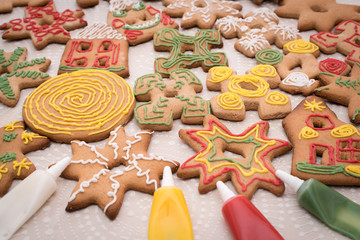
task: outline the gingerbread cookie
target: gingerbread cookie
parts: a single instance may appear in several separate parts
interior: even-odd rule
[[[319,73],[319,79],[321,83],[325,86],[319,88],[314,91],[316,95],[327,99],[331,101],[348,107],[348,114],[351,121],[358,124],[360,123],[360,84],[359,80],[360,76],[360,64],[356,63],[352,68],[351,72],[349,77],[340,75],[323,72]]]
[[[267,82],[269,83],[269,86],[271,89],[278,88],[281,82],[281,79],[275,68],[271,65],[267,65],[260,64],[256,66],[245,72],[246,74],[250,74],[261,77],[262,78]]]
[[[336,0],[304,0],[300,1],[296,0],[284,0],[280,2],[282,6],[276,9],[275,12],[278,16],[288,18],[298,18],[298,29],[301,31],[305,31],[309,30],[314,29],[318,31],[330,31],[335,25],[341,21],[346,20],[351,20],[360,21],[360,6],[344,4],[340,4],[336,3]]]
[[[360,34],[360,23],[353,21],[349,20],[345,20],[336,26],[333,33],[327,31],[318,33],[310,36],[310,41],[317,45],[319,47],[320,51],[326,54],[331,54],[337,52],[341,53],[347,56],[345,61],[351,65],[353,65],[356,63],[360,63],[360,46],[358,38]]]
[[[360,162],[359,153],[360,133],[353,125],[340,121],[335,114],[324,102],[321,98],[313,96],[309,96],[300,103],[283,121],[283,126],[287,135],[294,146],[291,173],[296,176],[305,179],[313,178],[326,184],[337,185],[360,185]]]
[[[67,42],[66,47],[62,56],[60,63],[58,74],[61,74],[67,72],[69,73],[75,71],[85,69],[97,69],[110,71],[122,77],[129,77],[128,56],[128,49],[129,45],[125,37],[105,24],[101,23],[97,23],[87,27],[78,33],[77,35]]]
[[[201,29],[211,29],[217,19],[227,16],[242,17],[240,10],[242,9],[242,5],[238,2],[223,0],[204,0],[200,1],[194,0],[163,0],[163,4],[167,7],[162,11],[166,14],[172,17],[182,17],[181,24],[181,28],[189,28],[197,26]]]
[[[267,8],[259,8],[247,14],[244,19],[231,16],[228,16],[217,20],[215,26],[216,29],[220,30],[221,34],[226,38],[233,38],[237,36],[239,40],[235,42],[234,48],[248,57],[254,57],[258,51],[271,48],[271,44],[276,44],[277,47],[282,48],[284,44],[290,41],[301,38],[298,30],[284,25],[278,25],[279,19],[274,12]]]
[[[305,73],[301,72],[291,72],[286,78],[282,80],[279,87],[284,91],[288,92],[291,94],[301,94],[305,96],[311,95],[315,90],[317,88],[321,85],[319,81],[314,79],[310,79]]]
[[[147,102],[139,105],[134,109],[135,117],[139,123],[142,129],[150,129],[158,131],[167,131],[172,129],[173,120],[181,118],[181,121],[186,124],[201,124],[205,116],[210,113],[210,107],[209,102],[203,99],[196,94],[202,91],[202,83],[192,72],[186,69],[178,69],[170,72],[170,81],[163,81],[161,75],[157,73],[144,75],[136,80],[134,87],[134,93],[137,100],[143,102]]]
[[[133,136],[127,136],[123,127],[120,126],[110,133],[110,137],[105,147],[101,148],[79,141],[73,141],[72,146],[73,156],[70,165],[62,172],[62,177],[69,179],[77,180],[78,182],[71,195],[66,210],[69,211],[74,211],[88,206],[92,204],[97,204],[110,219],[114,219],[117,215],[121,207],[125,193],[129,190],[134,190],[146,193],[151,194],[160,186],[160,181],[164,166],[170,166],[173,172],[178,168],[179,164],[175,161],[165,159],[147,152],[148,147],[150,143],[152,132],[145,130],[137,133]],[[127,166],[121,170],[115,168],[121,164]]]
[[[108,71],[88,69],[65,74],[59,75],[48,80],[33,91],[26,99],[23,108],[23,118],[29,128],[33,131],[48,137],[53,141],[69,143],[73,140],[96,141],[106,138],[115,127],[120,124],[125,124],[131,119],[135,105],[134,95],[130,86],[126,81],[117,75]]]
[[[50,67],[51,61],[45,57],[33,59],[29,61],[25,61],[27,54],[27,48],[18,47],[14,51],[10,52],[6,52],[0,48],[0,102],[1,102],[10,107],[15,107],[18,102],[20,97],[20,93],[21,89],[27,88],[36,87],[51,77],[45,72]]]
[[[234,134],[227,129],[218,119],[209,114],[204,120],[204,129],[180,129],[179,134],[180,138],[184,141],[198,153],[185,161],[179,168],[177,173],[178,177],[187,179],[188,178],[199,177],[199,192],[203,194],[215,189],[217,181],[226,181],[231,180],[237,192],[250,198],[259,187],[268,190],[277,195],[281,195],[284,190],[284,185],[280,179],[275,175],[275,170],[271,163],[273,158],[291,150],[291,146],[288,142],[277,139],[271,139],[267,138],[269,126],[268,122],[259,122],[251,126],[240,134]],[[239,155],[238,158],[228,156],[223,152],[228,151]]]
[[[76,0],[77,4],[82,8],[85,8],[92,7],[99,4],[99,0]]]
[[[351,68],[347,63],[340,60],[331,58],[328,58],[319,62],[319,67],[320,71],[329,73],[334,74],[346,76],[351,70]]]
[[[0,197],[4,196],[10,187],[11,184],[14,179],[23,179],[30,175],[36,168],[34,164],[24,155],[29,152],[47,148],[50,144],[50,140],[43,136],[31,132],[27,132],[25,129],[24,123],[19,121],[14,121],[5,126],[0,129]]]
[[[82,10],[72,11],[68,9],[61,13],[57,11],[53,2],[49,2],[46,6],[40,7],[25,7],[25,18],[21,19],[20,18],[11,20],[11,21],[0,26],[0,30],[7,30],[3,33],[2,38],[8,40],[14,40],[31,38],[36,49],[41,50],[49,44],[52,43],[59,43],[63,44],[70,40],[70,35],[68,31],[87,26],[87,22],[81,18],[84,14]]]
[[[219,31],[211,30],[198,30],[195,36],[189,36],[181,34],[175,29],[161,29],[163,30],[158,30],[154,36],[154,47],[156,51],[170,51],[170,57],[160,57],[155,59],[155,72],[160,73],[163,77],[167,77],[171,71],[180,68],[192,68],[200,66],[206,73],[211,67],[218,66],[228,66],[228,61],[225,53],[221,52],[210,52],[211,48],[222,47],[222,40]],[[193,54],[186,53],[186,51],[193,51]]]
[[[171,28],[178,29],[178,24],[167,15],[159,10],[149,5],[139,2],[135,3],[131,1],[117,0],[111,0],[110,3],[109,11],[107,19],[109,25],[110,25],[120,33],[125,36],[128,40],[130,45],[136,45],[153,39],[154,33],[158,30],[166,28]]]
[[[273,66],[279,63],[283,60],[283,55],[279,50],[273,49],[263,49],[265,50],[261,50],[255,54],[255,58],[258,63],[267,65],[271,65]]]
[[[273,119],[285,117],[291,110],[291,103],[286,95],[276,91],[271,91],[269,84],[261,77],[254,75],[236,75],[235,71],[228,67],[215,67],[209,70],[206,82],[207,88],[211,91],[221,91],[222,93],[211,98],[210,102],[212,113],[216,116],[223,119],[235,121],[239,121],[245,119],[245,111],[250,110],[257,110],[260,118],[263,119]]]
[[[13,7],[26,6],[37,7],[46,5],[50,0],[5,0],[7,1],[2,1],[0,7],[0,13],[7,13],[12,12],[13,8]]]

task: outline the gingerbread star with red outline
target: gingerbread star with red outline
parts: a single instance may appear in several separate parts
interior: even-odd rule
[[[127,136],[123,127],[118,126],[111,134],[105,147],[101,148],[78,141],[72,141],[72,147],[73,155],[71,163],[62,173],[62,177],[69,179],[77,180],[78,182],[71,195],[66,210],[69,211],[74,211],[88,206],[92,204],[97,204],[110,219],[114,219],[120,210],[125,193],[129,190],[134,190],[151,194],[160,186],[160,180],[165,166],[170,166],[174,173],[180,165],[175,161],[167,160],[161,157],[147,153],[153,131],[143,130],[133,136]],[[126,167],[119,169],[113,169],[122,164]]]
[[[199,193],[206,193],[216,188],[216,182],[231,180],[237,192],[250,198],[258,188],[263,188],[272,192],[277,195],[281,195],[284,190],[284,185],[280,179],[275,175],[275,170],[271,163],[272,159],[279,155],[290,151],[292,147],[289,142],[277,139],[271,139],[266,137],[269,127],[268,122],[260,122],[253,125],[240,134],[232,134],[215,116],[209,115],[203,121],[204,129],[183,129],[179,131],[179,137],[192,147],[198,153],[183,163],[178,170],[177,175],[181,178],[186,178],[199,177]],[[226,155],[225,151],[229,151],[239,155],[239,158],[231,157]]]
[[[32,162],[24,155],[29,152],[46,148],[50,145],[50,140],[46,137],[33,133],[25,131],[24,122],[14,121],[16,122],[11,122],[0,129],[0,137],[1,135],[0,144],[0,197],[6,194],[11,185],[13,179],[24,179],[37,169]]]

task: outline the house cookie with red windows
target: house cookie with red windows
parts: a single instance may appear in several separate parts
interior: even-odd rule
[[[352,125],[339,120],[336,115],[325,103],[321,98],[314,96],[308,96],[283,120],[282,124],[290,141],[293,145],[293,153],[291,174],[305,180],[313,178],[329,185],[360,185],[360,133],[358,129]]]
[[[110,27],[103,23],[97,23],[87,27],[80,32],[72,39],[68,41],[61,59],[58,74],[67,73],[79,70],[88,69],[108,70],[122,77],[129,77],[128,56],[128,51],[129,45],[125,37]]]

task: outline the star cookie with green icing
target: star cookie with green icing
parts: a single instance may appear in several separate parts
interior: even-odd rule
[[[165,159],[147,152],[153,131],[145,130],[137,133],[133,136],[127,136],[123,127],[119,126],[111,133],[108,141],[103,149],[80,141],[73,141],[72,146],[73,156],[70,165],[62,172],[62,177],[69,179],[77,180],[78,182],[71,195],[66,210],[69,211],[74,211],[88,206],[92,204],[97,204],[110,219],[114,219],[117,215],[121,207],[125,193],[129,190],[134,190],[146,193],[151,194],[160,186],[160,181],[164,166],[170,166],[173,172],[178,168],[179,164],[175,161]],[[114,168],[124,164],[124,168]]]
[[[326,99],[331,101],[348,107],[348,114],[350,119],[353,123],[360,124],[360,64],[356,62],[353,66],[349,76],[345,76],[324,72],[319,73],[319,81],[325,86],[315,89],[315,94]]]
[[[188,178],[199,177],[199,193],[206,193],[216,188],[216,181],[226,181],[231,180],[237,192],[250,198],[258,188],[266,189],[277,195],[281,195],[284,190],[284,185],[280,179],[275,175],[275,170],[271,163],[273,158],[291,150],[291,146],[287,141],[276,139],[272,139],[267,137],[269,126],[268,122],[259,122],[249,127],[242,134],[234,134],[227,129],[216,117],[209,115],[204,119],[204,128],[200,129],[180,129],[179,134],[180,138],[193,148],[198,153],[185,161],[179,168],[177,173],[178,177],[187,179]],[[228,151],[239,155],[239,157],[230,156],[225,152]]]
[[[0,128],[0,197],[6,194],[11,185],[13,179],[23,179],[30,175],[36,168],[32,162],[24,155],[29,152],[46,148],[50,145],[50,140],[43,136],[33,133],[25,131],[24,122],[16,121],[8,124]]]
[[[44,57],[33,59],[29,61],[25,61],[27,54],[27,48],[17,47],[14,51],[10,52],[6,52],[2,49],[0,49],[0,102],[1,102],[10,107],[15,107],[18,102],[20,97],[20,93],[21,89],[28,88],[37,87],[51,77],[45,72],[49,67],[52,61]]]

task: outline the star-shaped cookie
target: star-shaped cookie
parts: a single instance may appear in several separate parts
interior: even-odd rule
[[[358,124],[360,123],[360,63],[355,63],[350,73],[350,76],[344,76],[323,72],[320,73],[319,78],[320,82],[325,86],[315,89],[315,93],[316,95],[327,99],[333,102],[343,105],[348,106],[348,114],[351,121]]]
[[[0,48],[0,102],[1,102],[10,107],[15,107],[20,97],[20,93],[21,89],[27,88],[36,87],[51,77],[45,72],[49,67],[52,61],[44,57],[33,59],[29,61],[25,61],[27,54],[27,48],[17,47],[14,51],[10,52],[6,52]]]
[[[298,18],[298,29],[301,31],[305,31],[314,29],[318,31],[330,31],[335,25],[343,20],[349,19],[353,20],[358,21],[360,20],[360,6],[344,4],[340,4],[336,3],[336,0],[300,0],[302,1],[294,0],[285,0],[281,2],[282,6],[276,9],[275,12],[279,17],[292,18]]]
[[[240,134],[232,134],[215,116],[209,115],[203,121],[204,129],[183,129],[179,131],[179,137],[192,147],[198,153],[183,163],[178,170],[177,175],[181,178],[186,178],[199,177],[199,193],[206,193],[216,188],[216,182],[231,180],[237,192],[250,198],[258,188],[263,188],[272,192],[277,195],[281,195],[284,190],[284,185],[281,181],[275,174],[275,170],[271,163],[272,159],[277,156],[291,150],[291,145],[286,141],[267,138],[267,134],[269,127],[268,122],[260,122],[253,125]],[[227,151],[238,154],[240,158],[231,157],[226,154]]]
[[[36,168],[32,162],[24,155],[29,152],[46,148],[50,145],[50,140],[43,136],[33,133],[25,131],[24,122],[16,121],[8,124],[0,128],[0,197],[6,194],[14,178],[15,179],[23,179],[30,175]]]
[[[66,210],[69,211],[74,211],[88,206],[92,204],[97,204],[110,219],[114,219],[120,210],[125,192],[129,190],[134,190],[151,194],[160,186],[160,181],[164,166],[170,166],[173,172],[178,168],[179,164],[175,161],[165,159],[147,152],[148,147],[150,143],[152,132],[144,129],[133,136],[127,136],[123,127],[119,126],[113,131],[105,147],[101,148],[78,141],[72,141],[72,147],[73,155],[71,163],[61,175],[65,178],[79,181],[71,194]],[[113,169],[121,164],[126,166],[121,169]]]

